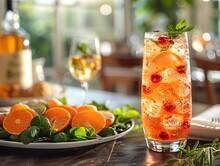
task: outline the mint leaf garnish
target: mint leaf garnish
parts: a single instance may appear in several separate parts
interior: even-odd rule
[[[186,20],[184,20],[182,21],[178,23],[177,23],[176,27],[175,27],[177,31],[182,31],[187,25],[187,24]]]
[[[175,25],[168,25],[167,27],[168,33],[168,37],[171,38],[175,38],[181,34],[185,32],[190,31],[196,27],[194,25],[188,26],[187,25],[187,21],[185,20],[183,20],[181,21],[174,26]]]
[[[169,25],[167,26],[168,32],[176,31],[176,30],[175,26],[171,25]]]
[[[88,47],[86,43],[82,43],[82,44],[77,46],[77,48],[81,53],[86,54],[88,53]]]

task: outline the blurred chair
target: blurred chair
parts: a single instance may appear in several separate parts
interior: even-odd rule
[[[219,71],[220,73],[220,60],[211,60],[206,58],[194,57],[194,60],[197,67],[201,68],[204,72],[205,79],[204,82],[204,86],[206,93],[208,104],[212,104],[211,105],[218,103],[218,97],[217,88],[219,88],[220,82],[217,82],[215,83],[210,80],[209,73],[213,71]]]
[[[100,73],[100,80],[102,90],[118,92],[130,95],[137,95],[140,93],[141,81],[142,61],[142,57],[122,56],[113,55],[109,56],[102,56],[102,69]]]

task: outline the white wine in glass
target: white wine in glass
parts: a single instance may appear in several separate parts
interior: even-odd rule
[[[83,89],[83,104],[86,104],[87,100],[88,85],[88,81],[89,81],[95,77],[100,69],[101,69],[101,63],[100,46],[99,39],[97,38],[93,39],[79,38],[74,38],[71,47],[69,58],[69,69],[71,74],[75,79],[79,80]]]

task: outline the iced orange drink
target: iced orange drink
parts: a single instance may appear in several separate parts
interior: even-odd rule
[[[189,53],[187,37],[187,33],[170,33],[172,34],[157,32],[153,32],[151,33],[145,33],[144,46],[143,68],[142,73],[142,98],[141,102],[143,127],[147,144],[150,149],[160,152],[174,152],[179,151],[179,146],[184,147],[189,133],[191,116],[192,105],[191,96],[191,81],[190,74]]]

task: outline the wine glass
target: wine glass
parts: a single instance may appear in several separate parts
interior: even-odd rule
[[[91,79],[93,79],[101,68],[101,61],[100,48],[99,39],[97,38],[92,39],[84,38],[74,38],[71,46],[69,58],[69,70],[72,76],[79,81],[80,81],[82,89],[83,89],[83,104],[86,104],[87,100],[87,94],[89,86],[88,83]]]

